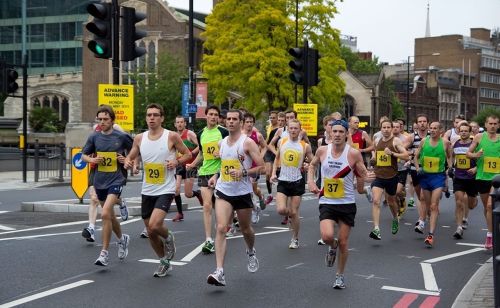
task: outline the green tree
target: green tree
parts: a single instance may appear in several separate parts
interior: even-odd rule
[[[30,112],[29,119],[29,123],[34,132],[60,132],[64,131],[64,123],[61,122],[55,110],[51,108],[46,107],[40,108],[42,107],[34,107]]]
[[[236,0],[224,0],[218,4],[206,19],[207,27],[204,35],[206,39],[204,46],[209,52],[204,56],[203,69],[209,80],[210,88],[214,91],[215,103],[221,103],[225,101],[228,91],[237,91],[244,97],[238,104],[257,114],[265,110],[290,107],[294,102],[294,85],[289,79],[290,70],[288,63],[291,59],[287,50],[295,45],[295,23],[293,19],[295,8],[295,1],[279,0],[272,1],[262,0],[247,2]],[[320,104],[339,105],[344,91],[344,85],[337,73],[346,66],[339,55],[340,51],[338,30],[331,28],[330,23],[337,11],[333,0],[312,0],[306,2],[300,0],[301,8],[299,15],[299,37],[308,39],[311,46],[319,50],[321,54],[320,65],[321,69],[319,73],[321,81],[318,86],[311,88],[310,101]]]
[[[165,113],[165,118],[164,127],[172,128],[175,117],[181,113],[181,94],[182,78],[186,77],[187,67],[181,64],[181,60],[166,53],[159,54],[157,66],[153,67],[144,67],[140,69],[138,73],[133,76],[135,81],[134,117],[135,131],[142,131],[148,128],[145,120],[146,114],[146,106],[151,103],[157,103],[163,106]]]
[[[481,127],[484,127],[484,124],[487,116],[494,115],[496,115],[499,119],[500,117],[500,108],[488,107],[479,112],[476,116],[472,118],[472,121],[474,121],[478,123]]]
[[[342,45],[340,54],[346,63],[347,70],[355,74],[360,74],[379,73],[381,70],[381,65],[378,61],[378,57],[375,56],[373,60],[366,60],[362,59],[355,53],[351,51],[351,49]]]

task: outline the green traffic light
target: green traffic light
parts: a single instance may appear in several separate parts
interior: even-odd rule
[[[102,55],[104,54],[104,50],[101,46],[97,45],[96,45],[95,49],[97,53],[97,54]]]

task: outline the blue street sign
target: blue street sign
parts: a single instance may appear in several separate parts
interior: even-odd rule
[[[72,162],[75,168],[79,170],[81,170],[85,168],[87,164],[84,160],[83,162],[83,156],[82,152],[77,152],[73,157]]]
[[[197,107],[199,107],[195,104],[188,104],[188,113],[196,113],[197,111]]]
[[[182,98],[181,102],[182,108],[182,114],[184,117],[188,117],[189,116],[188,112],[189,96],[189,85],[187,81],[184,81],[182,85]]]

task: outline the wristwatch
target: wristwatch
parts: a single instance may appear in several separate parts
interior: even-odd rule
[[[242,177],[247,177],[248,175],[248,171],[245,169],[243,169],[242,172]]]

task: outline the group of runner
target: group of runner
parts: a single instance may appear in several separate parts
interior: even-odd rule
[[[131,169],[136,173],[140,163],[145,171],[142,189],[142,214],[151,245],[160,260],[160,266],[153,276],[164,277],[172,268],[170,261],[176,253],[174,235],[163,223],[172,201],[176,201],[178,212],[173,221],[183,220],[180,184],[184,178],[186,198],[196,196],[202,205],[205,237],[201,250],[205,254],[216,253],[216,269],[206,279],[210,285],[225,286],[224,260],[226,252],[226,237],[233,235],[237,227],[245,239],[248,272],[254,273],[260,268],[255,247],[255,234],[251,224],[258,223],[260,211],[275,199],[277,212],[283,216],[282,224],[289,224],[292,232],[289,249],[299,249],[300,216],[299,209],[306,185],[311,192],[319,195],[320,243],[328,246],[325,261],[328,267],[333,267],[338,251],[339,260],[333,288],[345,289],[344,271],[348,255],[348,238],[356,216],[355,191],[366,195],[372,206],[373,228],[368,237],[381,240],[380,215],[382,199],[386,201],[392,213],[391,232],[395,235],[399,229],[399,220],[406,210],[406,182],[409,177],[419,200],[416,232],[423,233],[428,219],[429,231],[424,241],[427,246],[433,247],[441,195],[447,187],[447,177],[453,177],[453,188],[457,205],[456,210],[457,230],[452,236],[460,240],[467,225],[467,209],[475,207],[476,187],[481,197],[488,227],[485,248],[491,248],[492,207],[490,194],[492,177],[500,172],[500,143],[497,136],[498,118],[490,115],[486,120],[484,133],[472,134],[472,124],[460,119],[452,130],[442,136],[440,122],[430,122],[425,114],[417,116],[415,132],[406,133],[403,120],[392,121],[385,117],[380,120],[380,130],[372,138],[359,128],[359,119],[354,116],[345,121],[338,112],[323,118],[325,133],[318,141],[318,148],[314,154],[311,145],[295,111],[270,112],[266,140],[255,127],[255,116],[243,110],[230,110],[222,117],[218,106],[209,106],[205,111],[207,125],[196,135],[185,128],[186,122],[181,116],[176,118],[177,133],[163,128],[164,112],[160,104],[149,104],[146,109],[147,131],[136,136],[132,142],[128,135],[113,129],[114,113],[109,106],[101,106],[96,114],[102,130],[90,136],[83,150],[84,160],[97,165],[93,181],[97,198],[102,205],[103,246],[95,265],[108,265],[108,249],[112,229],[118,238],[118,258],[126,258],[130,236],[121,233],[120,226],[114,215],[113,207],[117,202],[126,179],[121,169]],[[259,176],[266,173],[267,197],[262,193],[257,184]],[[212,213],[215,208],[215,242],[212,236]],[[197,175],[199,191],[193,191],[193,179]],[[273,198],[273,183],[277,183],[277,190]],[[257,202],[252,199],[255,193]]]

